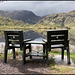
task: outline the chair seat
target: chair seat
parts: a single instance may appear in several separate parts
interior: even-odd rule
[[[51,45],[51,48],[63,48],[65,46],[61,44],[59,45]]]
[[[14,46],[9,46],[8,50],[9,49],[16,48],[20,48],[20,45],[12,45]],[[27,43],[26,48],[29,48],[29,45]]]

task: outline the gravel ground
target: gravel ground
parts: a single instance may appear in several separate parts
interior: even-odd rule
[[[50,70],[51,71],[54,69],[51,67],[53,63],[52,59],[50,60],[49,60],[48,64],[50,65],[47,65],[47,61],[46,63],[42,58],[43,57],[32,57],[34,58],[30,60],[29,58],[25,59],[27,60],[25,65],[22,64],[22,58],[23,57],[19,56],[15,59],[11,58],[13,57],[8,57],[8,62],[6,63],[3,62],[3,58],[0,58],[0,74],[50,74]],[[68,66],[66,63],[67,60],[65,59],[67,58],[66,55],[64,61],[61,60],[61,56],[59,55],[57,55],[53,57],[55,59],[56,65],[61,65]],[[75,66],[72,62],[71,60],[71,65],[68,67],[72,66]],[[52,56],[48,56],[51,58],[52,58]],[[74,71],[74,73],[75,73],[75,72]]]
[[[6,63],[3,62],[3,59],[0,60],[0,74],[49,74],[49,73],[51,69],[51,67],[47,67],[46,63],[41,59],[37,59],[36,61],[36,59],[28,60],[27,61],[25,65],[22,64],[22,60],[17,58],[15,60],[11,58],[12,59],[8,58],[8,62]]]

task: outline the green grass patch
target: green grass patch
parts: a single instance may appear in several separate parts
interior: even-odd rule
[[[75,63],[75,53],[70,53],[70,57],[71,57],[74,63]]]
[[[0,58],[4,58],[4,54],[0,54]]]
[[[51,67],[52,69],[50,72],[50,74],[75,74],[75,68],[74,67],[66,66],[60,65],[62,66],[55,65],[57,66],[53,66]]]
[[[61,50],[51,50],[53,51],[49,52],[49,55],[61,55]],[[64,50],[64,55],[68,55],[67,54]]]
[[[49,55],[61,55],[61,50],[51,50],[53,51],[49,52]],[[74,63],[75,63],[75,53],[70,53],[70,57],[71,57]],[[67,56],[67,52],[64,51],[64,55]]]
[[[4,54],[2,52],[0,55],[0,58],[4,58]],[[11,54],[9,53],[7,53],[7,55],[9,58]]]

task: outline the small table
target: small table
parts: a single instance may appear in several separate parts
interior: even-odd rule
[[[45,42],[41,41],[29,41],[25,43],[30,45],[31,48],[31,44],[39,44],[43,45],[43,53],[41,53],[38,51],[32,51],[30,47],[30,50],[28,54],[27,52],[28,57],[29,55],[32,56],[45,56]]]
[[[29,51],[27,54],[25,51],[25,57],[30,56],[30,59],[32,59],[32,56],[38,56],[43,57],[44,60],[45,58],[48,59],[48,52],[46,48],[45,49],[46,45],[45,47],[46,43],[42,41],[29,41],[24,43],[26,44],[24,45],[29,44],[29,48],[30,46]],[[41,54],[39,51],[37,52],[31,50],[31,44],[39,44],[43,45],[43,50]],[[25,48],[24,50],[26,51]]]

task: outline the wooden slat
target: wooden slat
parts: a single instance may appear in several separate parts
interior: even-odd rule
[[[64,30],[54,30],[48,31],[46,32],[52,35],[63,34],[67,33],[69,31],[66,29]]]
[[[19,40],[19,36],[17,35],[18,36],[14,35],[15,36],[10,35],[12,36],[8,36],[8,39],[15,40]]]
[[[60,35],[62,36],[58,35],[56,36],[55,34],[55,36],[51,36],[51,40],[61,40],[65,38],[64,35]]]
[[[65,46],[63,45],[59,45],[61,44],[57,45],[51,45],[51,48],[63,48]]]
[[[12,40],[8,42],[10,43],[8,44],[20,44],[20,41],[16,40],[17,41]]]
[[[19,35],[19,34],[15,32],[13,33],[14,32],[9,33],[11,32],[7,33],[7,35]]]
[[[64,44],[64,39],[63,41],[59,40],[57,41],[51,41],[51,45],[60,44]]]

